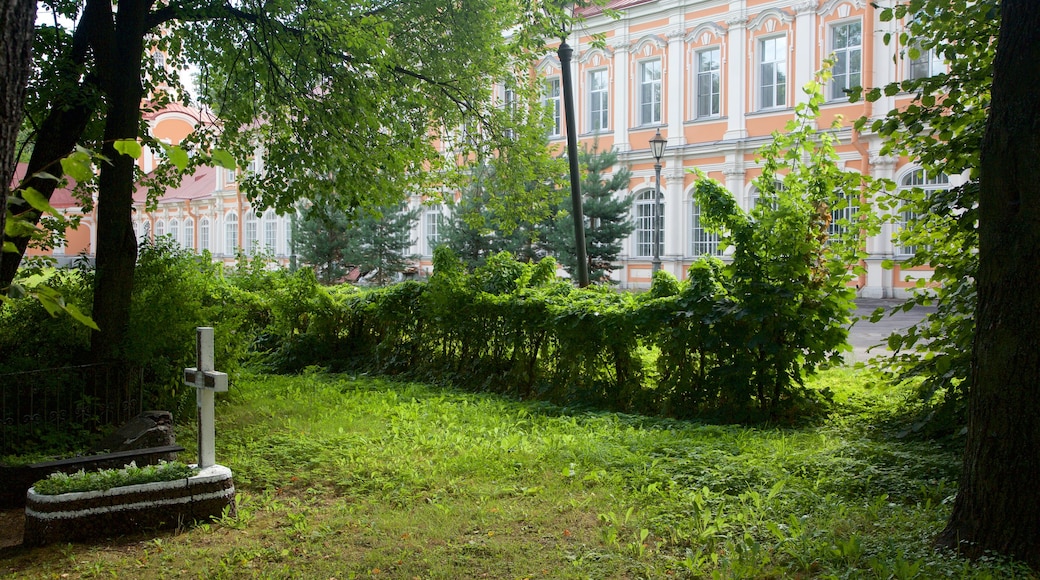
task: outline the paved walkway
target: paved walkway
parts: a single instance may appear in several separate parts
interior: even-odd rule
[[[923,307],[918,306],[908,312],[901,312],[884,316],[880,321],[873,323],[868,320],[860,320],[854,323],[850,329],[849,336],[849,341],[853,348],[853,352],[849,355],[854,362],[864,362],[875,356],[890,352],[885,345],[888,336],[894,332],[903,331],[921,320],[929,313],[935,311],[935,306]],[[887,310],[904,302],[903,300],[889,299],[856,299],[856,316],[869,316],[877,307],[883,307]]]

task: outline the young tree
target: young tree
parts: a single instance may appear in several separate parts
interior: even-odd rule
[[[341,280],[357,267],[360,276],[380,285],[390,282],[414,263],[416,256],[407,252],[413,241],[411,237],[412,226],[419,213],[418,209],[408,210],[406,203],[370,210],[360,210],[351,214],[341,208],[329,206],[311,206],[305,212],[294,233],[295,242],[303,261],[314,268],[320,282],[330,284]]]
[[[355,229],[347,238],[347,243],[343,250],[343,262],[359,268],[362,277],[369,279],[378,286],[390,283],[400,274],[404,272],[414,263],[416,256],[408,252],[413,241],[411,237],[412,227],[420,212],[418,208],[409,210],[405,203],[378,208],[373,212],[363,212],[351,226]]]
[[[1018,558],[1040,570],[1040,507],[1034,486],[1040,474],[1040,396],[1040,353],[1032,339],[1040,333],[1040,315],[1036,314],[1040,296],[1040,200],[1040,137],[1035,129],[1040,121],[1040,60],[1040,5],[1028,0],[1005,0],[1001,5],[1001,18],[993,70],[992,98],[981,153],[979,199],[978,298],[969,395],[968,433],[961,481],[950,519],[938,541],[976,558],[991,550]]]
[[[544,183],[554,183],[552,177],[541,179],[536,190],[525,190],[529,205],[524,211],[511,211],[515,201],[504,200],[510,195],[499,193],[504,189],[510,188],[499,179],[498,164],[492,165],[474,164],[471,168],[471,178],[469,184],[461,190],[459,201],[449,203],[450,210],[444,219],[440,233],[442,245],[448,246],[471,271],[484,264],[489,257],[504,251],[509,252],[520,260],[536,261],[542,257],[538,246],[539,230],[537,224],[548,214],[549,204],[553,202],[558,190]]]
[[[430,145],[430,133],[471,120],[486,129],[481,135],[490,149],[505,152],[527,128],[523,106],[507,113],[495,107],[489,96],[495,80],[519,78],[545,28],[524,3],[508,0],[457,3],[449,0],[373,3],[345,0],[305,3],[275,0],[157,2],[152,0],[54,2],[51,7],[77,23],[71,32],[58,25],[38,27],[38,38],[46,49],[36,61],[38,74],[31,83],[30,124],[37,132],[28,170],[30,175],[52,167],[82,141],[111,161],[100,165],[97,208],[97,269],[93,315],[101,330],[91,337],[95,359],[118,359],[127,326],[137,248],[131,221],[132,195],[136,179],[134,159],[116,149],[117,142],[142,138],[141,109],[146,96],[160,104],[178,90],[177,69],[191,61],[200,67],[199,83],[206,102],[224,121],[219,133],[198,137],[199,163],[214,143],[233,151],[239,160],[251,158],[258,146],[265,151],[266,172],[244,181],[246,191],[265,205],[287,210],[304,194],[318,204],[334,203],[346,208],[364,204],[397,203],[419,178],[433,175],[444,159]],[[0,288],[13,281],[18,259],[10,259],[1,264]],[[55,185],[51,179],[27,182],[49,199]],[[27,238],[9,240],[23,253]],[[147,55],[162,52],[165,67]],[[509,28],[518,32],[510,38],[500,33]]]
[[[585,222],[585,234],[589,276],[591,281],[609,280],[613,265],[622,248],[622,241],[634,231],[634,224],[631,219],[632,194],[617,194],[627,188],[631,173],[627,168],[621,167],[606,180],[602,175],[617,163],[617,153],[613,150],[600,152],[584,149],[578,157],[585,172],[581,189],[583,196],[582,206]],[[577,269],[571,199],[567,196],[547,224],[544,246],[573,277]]]
[[[349,272],[349,265],[343,257],[351,235],[349,220],[344,210],[327,206],[312,205],[303,211],[302,218],[294,223],[293,237],[294,243],[301,260],[313,268],[318,280],[324,284],[332,284],[344,278]]]
[[[881,9],[881,21],[900,23],[901,32],[885,34],[885,42],[898,43],[897,63],[903,67],[912,61],[925,64],[921,73],[883,87],[869,88],[862,94],[869,102],[901,94],[915,95],[909,106],[895,108],[881,118],[857,120],[857,128],[867,128],[883,137],[882,155],[907,156],[919,162],[930,175],[969,175],[966,184],[947,190],[900,190],[876,201],[891,217],[914,216],[898,234],[899,245],[917,248],[914,255],[901,263],[904,267],[929,266],[935,269],[930,287],[919,289],[901,308],[936,303],[936,311],[915,327],[889,338],[889,346],[898,352],[885,363],[899,377],[923,376],[921,395],[933,405],[928,415],[931,429],[952,430],[964,425],[969,384],[970,355],[975,325],[976,290],[975,283],[978,265],[977,211],[979,154],[990,98],[994,45],[998,24],[998,0],[917,0]],[[928,66],[939,61],[943,66]]]

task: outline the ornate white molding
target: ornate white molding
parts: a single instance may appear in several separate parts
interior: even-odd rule
[[[727,34],[727,29],[715,23],[705,23],[691,30],[686,36],[686,41],[692,43],[709,44],[712,38],[723,39]]]
[[[796,14],[801,14],[814,11],[818,8],[819,4],[818,0],[806,0],[793,5],[793,8]]]
[[[666,47],[666,43],[657,35],[648,35],[641,38],[632,45],[632,53],[637,53],[641,51],[649,51],[651,46],[653,46],[659,49],[663,49]],[[649,56],[649,54],[645,54],[644,56]]]
[[[894,168],[898,162],[898,157],[894,156],[885,156],[872,153],[869,156],[869,162],[871,166],[890,169]]]
[[[760,13],[748,23],[747,29],[754,30],[761,28],[766,25],[771,21],[779,20],[783,25],[793,21],[792,15],[780,9],[772,8]]]
[[[822,4],[816,12],[820,15],[827,15],[834,11],[839,5],[847,3],[854,9],[860,9],[864,8],[866,4],[865,0],[828,0]]]

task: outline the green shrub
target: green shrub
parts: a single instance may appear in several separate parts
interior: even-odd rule
[[[35,483],[33,487],[36,492],[43,495],[56,495],[66,493],[94,491],[102,491],[117,487],[148,483],[170,481],[188,478],[198,473],[198,469],[179,462],[162,462],[158,464],[139,467],[133,462],[121,469],[111,469],[88,472],[81,470],[73,474],[55,473]]]

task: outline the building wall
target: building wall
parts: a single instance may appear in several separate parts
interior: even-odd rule
[[[848,77],[849,85],[881,86],[910,74],[909,63],[898,58],[899,48],[881,42],[886,33],[898,38],[901,23],[879,21],[879,9],[865,0],[617,0],[620,19],[593,14],[567,42],[574,48],[572,67],[577,134],[584,145],[618,149],[620,163],[633,171],[628,192],[651,197],[655,187],[655,162],[648,143],[658,130],[667,140],[660,177],[664,211],[662,268],[682,278],[699,253],[705,235],[694,230],[693,177],[690,171],[696,167],[724,184],[747,209],[754,196],[753,180],[762,172],[755,153],[792,118],[795,105],[807,98],[802,89],[832,52],[857,65],[858,77]],[[171,221],[176,219],[181,245],[209,249],[217,260],[231,261],[238,249],[250,250],[250,202],[237,190],[238,177],[216,168],[210,191],[188,198],[164,197],[153,212],[138,203],[135,224],[141,237],[170,232]],[[910,101],[910,95],[886,96],[874,103],[849,103],[842,93],[827,87],[828,101],[822,108],[821,127],[843,118],[838,151],[846,167],[907,183],[919,169],[908,160],[880,156],[880,141],[875,136],[854,134],[850,124],[861,116],[879,116]],[[930,277],[929,269],[882,269],[882,262],[907,257],[892,240],[899,224],[885,224],[880,234],[867,240],[866,274],[855,281],[864,297],[895,297],[903,295],[916,279]],[[651,257],[640,254],[638,234],[626,241],[616,279],[622,287],[645,287],[650,283]],[[178,143],[201,119],[188,108],[176,107],[150,117],[152,134],[165,142]],[[257,220],[257,239],[285,264],[291,254],[289,217],[267,215]],[[444,210],[426,207],[415,225],[413,252],[420,254],[419,273],[429,273],[435,226],[430,215]],[[559,59],[551,52],[538,63],[534,72],[547,81],[562,81]],[[698,93],[698,80],[711,77],[711,69],[717,66],[718,90],[713,94]],[[561,115],[560,127],[550,138],[551,145],[563,150],[567,132]],[[68,252],[85,244],[82,232],[70,237]],[[154,167],[155,155],[146,151],[141,168]],[[856,31],[854,43],[837,33]],[[183,226],[189,219],[193,225],[189,240]],[[958,185],[960,176],[950,176],[947,185]],[[605,39],[605,46],[594,45],[595,35]],[[203,223],[208,223],[208,244],[204,239]]]
[[[660,0],[628,3],[617,20],[594,14],[568,42],[574,50],[572,69],[578,138],[586,145],[619,150],[619,162],[633,170],[629,191],[638,194],[654,190],[655,172],[648,142],[658,130],[669,141],[662,160],[663,268],[682,278],[696,257],[694,241],[704,234],[693,231],[692,169],[699,168],[727,186],[745,209],[751,205],[753,179],[762,172],[755,153],[793,117],[795,105],[807,98],[801,87],[812,80],[826,57],[835,54],[840,60],[833,73],[848,85],[880,86],[907,77],[909,65],[896,57],[898,48],[882,43],[886,32],[898,37],[900,23],[879,21],[879,9],[864,0],[730,0]],[[919,169],[906,160],[880,157],[880,141],[875,136],[854,134],[850,126],[860,116],[879,116],[911,99],[908,95],[887,96],[875,103],[849,103],[841,89],[828,86],[819,124],[828,127],[836,117],[843,121],[838,152],[847,168],[895,179]],[[890,224],[867,242],[866,275],[855,281],[863,297],[896,297],[906,293],[908,271],[882,269],[881,262],[901,258],[892,239],[897,226]],[[617,280],[622,286],[637,287],[650,284],[650,258],[637,252],[637,233],[626,243]],[[698,99],[697,82],[712,64],[717,66],[719,84],[717,96]],[[561,77],[560,61],[551,53],[535,66],[537,73],[552,83]],[[558,133],[550,136],[553,145],[564,148],[566,136],[563,122]],[[649,78],[660,78],[648,88],[659,91],[660,101],[646,99]],[[594,34],[605,38],[606,47],[594,46]],[[910,277],[928,277],[929,271],[914,270]],[[784,89],[777,91],[778,79],[783,81]]]

